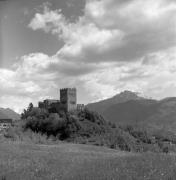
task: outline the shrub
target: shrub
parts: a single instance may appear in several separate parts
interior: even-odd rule
[[[169,151],[169,146],[168,148],[167,146],[163,148],[163,152],[165,153],[168,153]]]
[[[25,129],[30,129],[35,132],[41,132],[43,134],[47,134],[48,136],[52,135],[56,136],[59,133],[63,133],[61,132],[65,129],[66,125],[66,120],[58,117],[59,116],[51,116],[50,114],[50,117],[43,119],[39,119],[35,117],[32,117],[28,118],[27,123],[26,121]]]
[[[28,117],[25,125],[25,129],[30,129],[35,132],[41,132],[42,134],[46,134],[49,136],[54,135],[52,136],[57,136],[59,139],[64,140],[70,138],[72,138],[78,136],[83,136],[90,137],[97,134],[103,134],[107,131],[109,126],[108,125],[102,117],[96,113],[88,111],[89,110],[82,111],[78,113],[76,112],[62,114],[62,116],[56,113],[50,113],[48,117],[42,118],[39,116],[35,115],[40,113],[33,113],[36,112],[33,107],[33,112],[31,112],[31,116]]]
[[[91,111],[87,109],[83,110],[85,111],[81,111],[78,115],[79,117],[83,117],[83,118],[88,120],[94,123],[96,123],[100,125],[104,125],[107,124],[107,123],[101,115],[96,112]]]

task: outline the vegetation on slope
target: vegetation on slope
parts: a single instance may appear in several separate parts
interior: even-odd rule
[[[167,152],[176,150],[176,137],[172,133],[168,134],[163,134],[159,132],[154,131],[152,132],[140,127],[128,125],[119,127],[111,123],[106,121],[102,116],[95,112],[90,111],[86,109],[83,111],[77,111],[70,113],[61,112],[57,113],[50,113],[45,109],[35,108],[30,105],[23,115],[24,118],[21,130],[14,131],[15,127],[7,132],[4,136],[14,139],[26,139],[24,138],[14,138],[14,136],[17,137],[23,136],[23,133],[30,130],[36,134],[41,134],[41,136],[46,136],[48,139],[59,140],[70,142],[85,144],[89,144],[101,146],[105,146],[110,148],[123,150],[124,151],[143,152],[147,151],[158,152]],[[18,133],[20,135],[15,135]]]

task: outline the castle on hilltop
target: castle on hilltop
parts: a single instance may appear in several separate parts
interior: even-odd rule
[[[54,113],[59,111],[62,110],[66,112],[70,112],[72,111],[79,110],[79,111],[84,109],[84,105],[82,104],[77,104],[77,93],[76,88],[63,88],[65,89],[60,89],[60,100],[52,99],[47,99],[42,102],[39,102],[38,105],[39,108],[44,108],[49,110],[49,111]]]

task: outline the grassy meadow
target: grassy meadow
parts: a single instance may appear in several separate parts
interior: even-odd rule
[[[27,120],[23,120],[14,125],[6,131],[0,133],[0,180],[176,180],[176,155],[174,150],[176,143],[176,137],[171,134],[159,133],[155,135],[151,135],[144,130],[129,126],[125,128],[116,127],[112,124],[107,122],[99,115],[89,111],[85,111],[78,114],[66,114],[62,116],[51,114],[44,119],[34,113],[34,116],[29,116]]]
[[[103,147],[66,143],[61,142],[56,145],[49,145],[29,143],[17,141],[0,141],[0,180],[71,180],[140,180],[176,180],[176,154],[148,153],[138,153],[124,152]]]

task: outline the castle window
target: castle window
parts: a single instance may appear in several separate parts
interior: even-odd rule
[[[70,104],[76,104],[76,102],[74,101],[70,101]]]

